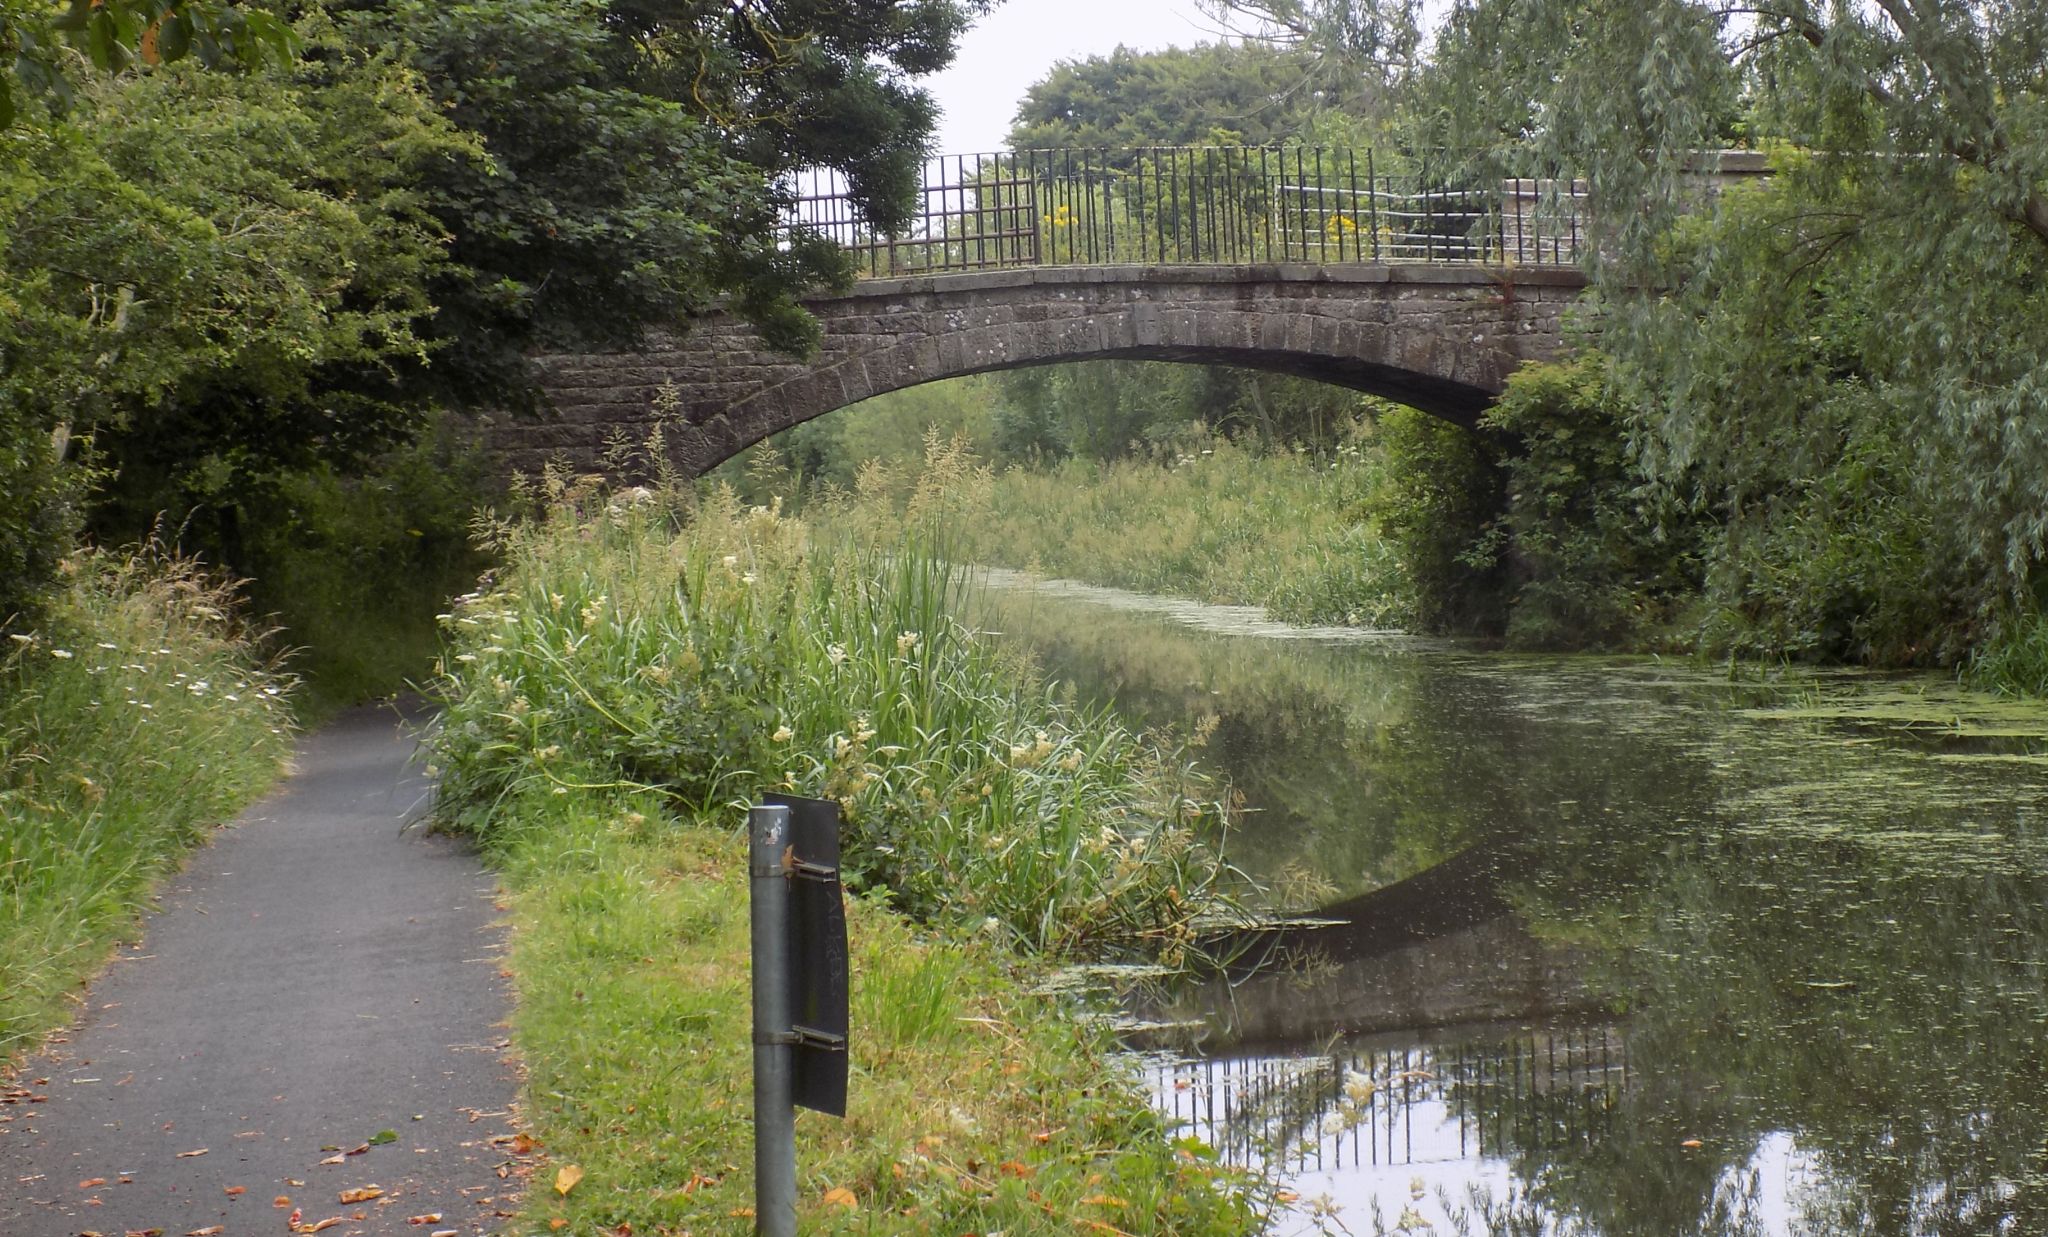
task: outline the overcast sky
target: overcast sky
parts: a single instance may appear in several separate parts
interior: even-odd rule
[[[1062,60],[1077,60],[1111,52],[1120,44],[1140,51],[1215,40],[1215,25],[1200,14],[1193,0],[1007,0],[965,36],[953,67],[925,81],[944,111],[934,141],[934,153],[953,154],[1001,150],[1016,108],[1026,89]]]

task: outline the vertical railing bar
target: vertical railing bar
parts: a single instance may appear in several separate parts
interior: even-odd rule
[[[1371,233],[1372,259],[1376,262],[1382,261],[1380,232],[1378,213],[1378,193],[1375,182],[1374,149],[1367,147],[1367,198],[1369,214],[1369,229]]]

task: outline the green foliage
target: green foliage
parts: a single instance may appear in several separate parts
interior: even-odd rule
[[[1077,457],[1105,462],[1152,453],[1193,432],[1225,436],[1271,449],[1303,448],[1322,455],[1337,449],[1358,414],[1361,397],[1355,392],[1310,380],[1237,368],[1161,362],[1099,361],[1011,371],[998,376],[1004,398],[996,408],[994,434],[995,458],[1007,463]]]
[[[291,746],[285,692],[290,683],[268,670],[236,622],[237,598],[189,563],[142,551],[127,557],[84,552],[65,560],[65,582],[40,629],[14,632],[0,652],[0,1057],[13,1055],[71,1016],[63,997],[98,968],[114,938],[132,926],[156,879],[174,867],[183,853],[276,777]]]
[[[1233,142],[1265,147],[1299,139],[1319,101],[1307,83],[1310,67],[1308,56],[1251,45],[1224,42],[1142,52],[1121,48],[1108,55],[1061,62],[1025,92],[1006,140],[1010,150],[1210,145],[1225,133]]]
[[[1653,635],[1696,595],[1700,585],[1701,531],[1694,519],[1661,503],[1635,464],[1624,407],[1607,379],[1608,360],[1589,351],[1566,363],[1526,365],[1511,376],[1506,393],[1482,419],[1482,429],[1507,441],[1500,459],[1505,491],[1505,509],[1489,536],[1502,557],[1509,589],[1506,634],[1511,645],[1524,648],[1575,649],[1623,647]]]
[[[1220,812],[1178,765],[1106,716],[1070,709],[975,639],[956,616],[961,578],[919,537],[878,540],[889,552],[827,539],[813,529],[859,527],[855,514],[817,513],[814,526],[716,494],[673,533],[661,497],[640,492],[579,512],[574,494],[543,525],[511,537],[505,585],[460,607],[444,694],[451,700],[437,744],[443,818],[495,846],[507,825],[498,805],[530,789],[655,785],[697,811],[774,788],[840,799],[847,807],[848,865],[861,884],[889,888],[896,906],[925,919],[991,930],[1027,949],[1062,956],[1142,956],[1180,965],[1206,927],[1238,916],[1232,873],[1202,840],[1220,832]],[[964,498],[936,482],[914,506],[912,527],[959,524]]]
[[[249,608],[279,627],[271,642],[290,647],[292,669],[305,683],[300,707],[314,715],[342,704],[395,693],[428,680],[441,641],[435,613],[472,585],[491,559],[471,544],[470,524],[478,510],[502,501],[501,485],[480,453],[444,423],[435,432],[376,461],[358,477],[322,467],[286,474],[259,495],[244,499],[242,566],[249,575]]]
[[[850,492],[871,464],[891,466],[923,458],[925,441],[934,436],[945,442],[963,438],[980,457],[994,457],[1001,413],[997,379],[970,376],[908,388],[879,396],[793,428],[738,455],[710,474],[713,481],[729,485],[750,502],[765,503],[778,496],[795,505],[817,487]]]
[[[37,524],[4,540],[33,542],[62,531],[58,516],[86,480],[48,455],[52,442],[112,475],[96,510],[99,528],[130,539],[146,533],[162,510],[176,518],[250,476],[316,459],[357,459],[409,431],[411,413],[321,390],[332,370],[378,366],[424,347],[412,327],[426,311],[422,274],[442,262],[439,230],[413,210],[400,185],[409,168],[459,145],[401,73],[377,69],[332,82],[164,71],[88,83],[67,121],[13,131],[0,158],[0,253],[10,273],[0,325],[0,422],[10,426],[10,470],[27,484],[8,493]],[[10,609],[43,587],[53,551],[10,555],[0,594]]]
[[[38,5],[26,0],[7,0],[0,4],[0,130],[14,123],[28,98],[43,98],[61,110],[73,100],[74,87],[64,63],[66,49],[81,54],[98,70],[115,73],[136,63],[169,64],[189,57],[206,66],[238,65],[249,69],[286,61],[298,51],[299,43],[289,26],[271,11],[252,4],[195,0],[72,0],[60,14],[55,5]]]
[[[1384,454],[1384,481],[1369,503],[1378,532],[1390,545],[1413,587],[1415,620],[1424,631],[1498,632],[1503,622],[1499,564],[1493,551],[1493,524],[1501,504],[1502,482],[1496,453],[1470,431],[1408,407],[1389,406],[1379,414],[1379,441]]]
[[[1367,426],[1350,426],[1343,446],[1321,459],[1306,453],[1266,452],[1195,432],[1159,446],[1158,454],[1104,464],[1077,457],[1048,468],[1016,466],[988,479],[988,501],[951,527],[950,548],[965,559],[1108,585],[1196,598],[1208,602],[1263,606],[1282,621],[1397,627],[1411,621],[1410,590],[1399,563],[1370,526],[1365,506],[1379,484],[1378,457]],[[867,469],[855,508],[868,524],[897,520],[939,482],[927,461],[896,461]]]

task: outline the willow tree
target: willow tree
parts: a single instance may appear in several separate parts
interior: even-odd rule
[[[2048,97],[2048,6],[2040,0],[1839,0],[1456,0],[1426,42],[1410,100],[1412,140],[1465,153],[1473,174],[1582,177],[1591,241],[1583,255],[1609,310],[1600,320],[1645,475],[1691,504],[1719,530],[1708,590],[1768,647],[1887,660],[1947,661],[2034,611],[2048,531]],[[1422,9],[1409,0],[1217,0],[1313,39],[1343,32],[1359,48],[1399,43]],[[1768,150],[1777,173],[1766,186],[1709,200],[1698,176],[1731,144]]]

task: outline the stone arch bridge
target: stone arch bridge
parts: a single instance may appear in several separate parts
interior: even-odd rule
[[[769,351],[747,325],[721,312],[701,317],[687,334],[634,353],[541,356],[537,361],[555,418],[501,421],[487,428],[487,442],[506,468],[534,473],[551,459],[579,470],[597,470],[605,445],[622,437],[637,444],[660,423],[672,463],[688,475],[699,475],[745,447],[802,422],[889,391],[947,378],[1051,363],[1118,358],[1233,365],[1311,378],[1394,399],[1469,427],[1522,362],[1553,356],[1561,346],[1562,317],[1585,284],[1573,269],[1414,264],[1036,267],[861,280],[849,293],[807,302],[823,327],[822,347],[807,363]]]
[[[826,178],[787,186],[788,226],[829,235],[852,255],[863,275],[848,292],[807,302],[823,328],[822,348],[807,362],[769,351],[743,322],[716,310],[638,353],[537,357],[555,418],[486,423],[486,442],[507,468],[530,472],[556,459],[579,471],[599,470],[607,443],[640,443],[659,424],[673,464],[693,476],[775,432],[879,394],[940,379],[1049,363],[1118,358],[1234,365],[1307,377],[1394,399],[1469,426],[1520,364],[1560,350],[1562,318],[1585,284],[1577,270],[1579,182],[1509,181],[1462,189],[1412,162],[1393,175],[1368,151],[1228,147],[1020,152],[932,160],[925,170],[920,211],[906,234],[878,237],[856,215],[841,184]]]

